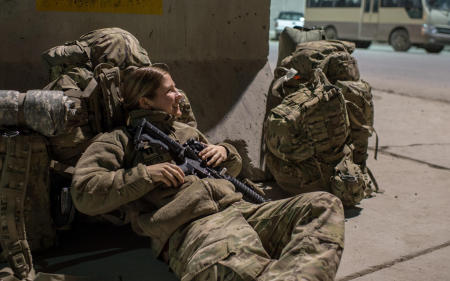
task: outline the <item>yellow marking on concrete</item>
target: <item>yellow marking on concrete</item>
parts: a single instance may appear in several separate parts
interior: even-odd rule
[[[80,12],[95,12],[118,13],[141,14],[156,14],[161,15],[163,12],[163,0],[36,0],[36,9],[39,11],[57,11]]]

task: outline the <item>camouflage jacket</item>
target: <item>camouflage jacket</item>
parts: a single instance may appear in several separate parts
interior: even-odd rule
[[[94,140],[81,157],[76,166],[72,183],[72,197],[76,207],[79,211],[88,215],[99,215],[120,209],[129,215],[132,225],[137,220],[139,232],[152,238],[152,246],[155,253],[159,255],[165,243],[177,226],[188,222],[195,218],[195,214],[202,216],[217,212],[226,206],[217,207],[215,202],[227,197],[226,201],[230,204],[241,199],[235,192],[232,184],[224,180],[200,180],[193,176],[186,176],[185,183],[181,187],[171,188],[153,182],[145,166],[165,162],[172,161],[170,154],[157,147],[149,146],[145,151],[136,151],[132,141],[132,137],[126,128],[120,128],[109,133],[104,134]],[[207,143],[205,136],[196,129],[188,125],[175,121],[166,113],[157,111],[139,110],[130,113],[130,120],[131,124],[144,117],[181,144],[191,138]],[[228,159],[221,165],[227,169],[229,174],[235,176],[241,171],[241,158],[234,147],[230,144],[222,143],[228,152]],[[182,192],[190,189],[181,196],[176,195]],[[175,218],[170,218],[171,214],[177,214]],[[208,203],[195,202],[203,200]],[[202,182],[194,185],[195,181]]]

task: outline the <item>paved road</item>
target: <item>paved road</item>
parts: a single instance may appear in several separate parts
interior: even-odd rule
[[[408,52],[404,53],[394,52],[389,45],[381,44],[374,44],[368,49],[357,49],[353,54],[357,58],[362,78],[370,83],[374,89],[390,92],[402,95],[418,97],[435,100],[450,102],[450,94],[447,89],[450,89],[450,53],[448,48],[439,54],[428,54],[423,49],[415,48],[411,48]],[[269,61],[272,67],[276,63],[278,48],[278,41],[270,41],[270,46]]]

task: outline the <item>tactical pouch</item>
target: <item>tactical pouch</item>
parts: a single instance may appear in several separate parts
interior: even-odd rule
[[[358,165],[352,162],[351,155],[343,158],[339,164],[334,168],[335,174],[330,180],[330,186],[331,192],[339,198],[340,198],[344,206],[351,207],[359,203],[363,199],[365,198],[365,192],[368,187],[367,177],[364,177],[363,173]]]
[[[318,163],[312,159],[310,159],[297,163],[286,161],[276,157],[268,151],[266,155],[266,163],[280,188],[292,195],[317,191],[329,191],[327,182],[324,184],[323,178],[330,178],[334,172],[331,166],[324,164]]]
[[[290,161],[297,163],[313,157],[318,158],[321,162],[334,164],[343,157],[342,148],[346,141],[349,134],[349,123],[344,99],[339,89],[329,83],[321,70],[317,69],[314,74],[315,78],[310,88],[304,88],[284,98],[282,103],[273,109],[266,120],[265,127],[265,138],[266,144],[271,153],[275,156],[286,161]]]
[[[120,69],[111,65],[106,63],[101,64],[97,65],[94,71],[94,75],[100,86],[100,92],[97,94],[101,95],[100,101],[102,105],[103,117],[103,123],[104,129],[108,131],[112,129],[117,126],[124,125],[125,123],[125,115],[122,106],[123,102],[123,98],[120,91],[121,76],[120,75]]]
[[[347,52],[337,52],[330,55],[320,64],[320,68],[323,70],[330,82],[334,84],[338,80],[344,80],[355,81],[360,78],[359,69],[358,70],[356,59]]]

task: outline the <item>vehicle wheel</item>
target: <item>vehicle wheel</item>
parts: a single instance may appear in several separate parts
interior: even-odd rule
[[[365,48],[365,49],[369,48],[372,42],[370,41],[356,41],[355,44],[357,48]]]
[[[431,45],[426,45],[424,46],[425,50],[429,53],[440,53],[444,48],[444,46],[443,45],[439,45],[429,44]]]
[[[333,27],[327,27],[325,30],[325,36],[327,40],[334,40],[338,39],[337,34],[337,32],[335,28]]]
[[[408,51],[411,46],[409,35],[407,31],[403,29],[398,29],[393,32],[390,37],[390,44],[391,44],[395,51],[399,51],[404,52]]]

